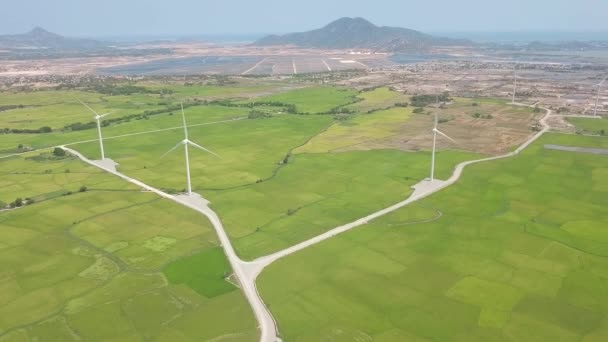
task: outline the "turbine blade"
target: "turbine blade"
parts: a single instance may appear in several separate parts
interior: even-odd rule
[[[184,109],[183,105],[183,101],[181,104],[182,117],[183,121],[183,125],[185,136],[186,141],[188,138],[188,133],[186,121]]]
[[[89,110],[96,115],[98,115],[98,113],[85,103],[83,101],[79,100],[78,101]]]
[[[439,114],[435,113],[434,128],[436,129],[438,126],[438,115]]]
[[[161,156],[161,159],[165,157],[167,155],[174,151],[182,145],[183,145],[183,142],[179,142],[177,145]]]
[[[194,147],[198,148],[211,154],[219,158],[221,158],[220,156],[210,150],[199,145],[193,142],[189,141],[187,142]]]
[[[103,118],[113,113],[111,112],[106,113],[98,116],[100,116],[100,118]]]
[[[438,130],[435,130],[437,133],[448,139],[454,143],[457,144],[457,142],[453,139],[448,136],[442,132]]]

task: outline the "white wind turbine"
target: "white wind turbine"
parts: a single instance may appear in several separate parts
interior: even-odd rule
[[[187,187],[188,195],[192,195],[191,177],[190,172],[189,155],[188,146],[190,145],[197,148],[207,152],[219,158],[219,156],[213,152],[189,140],[187,127],[185,115],[183,107],[183,102],[181,105],[182,116],[185,139],[181,141],[174,147],[163,155],[161,158],[167,155],[183,145],[184,146],[186,166],[187,183]]]
[[[608,77],[607,75],[597,86],[597,92],[595,104],[594,109],[594,117],[597,116],[597,108],[599,103],[599,99],[601,88],[603,84],[606,80]]]
[[[441,135],[446,138],[455,143],[457,142],[442,132],[438,130],[438,117],[436,113],[435,116],[435,122],[433,130],[432,128],[433,134],[433,143],[432,156],[431,167],[430,182],[434,181],[435,163],[436,150],[436,146],[437,134]]]
[[[99,114],[89,106],[79,99],[78,101],[95,115],[94,118],[96,120],[98,132],[100,148],[101,152],[101,161],[105,160],[105,154],[104,150],[103,141],[101,130],[101,122],[100,124],[101,119],[110,114],[111,113],[100,114],[102,115]]]

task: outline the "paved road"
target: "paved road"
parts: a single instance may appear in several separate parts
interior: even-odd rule
[[[330,230],[320,235],[270,255],[262,257],[248,263],[246,272],[255,279],[264,269],[274,262],[280,259],[335,236],[367,223],[372,220],[378,218],[431,195],[455,183],[460,178],[465,167],[473,164],[507,158],[517,155],[550,129],[547,120],[552,114],[551,109],[543,108],[547,113],[539,122],[544,128],[532,136],[517,149],[504,155],[463,162],[457,165],[451,177],[446,181],[424,181],[415,186],[415,192],[408,198],[403,201],[353,222]],[[528,105],[516,103],[519,106],[528,106]]]
[[[256,289],[255,282],[255,278],[250,278],[243,269],[244,262],[238,257],[224,228],[221,221],[215,212],[207,206],[209,202],[198,195],[194,194],[191,196],[185,195],[177,196],[173,196],[133,178],[127,176],[115,170],[112,162],[107,160],[104,162],[90,160],[80,153],[65,146],[59,146],[66,151],[76,156],[85,162],[121,178],[146,190],[153,192],[162,197],[173,201],[197,211],[206,216],[212,224],[219,238],[220,242],[231,265],[239,281],[241,288],[252,308],[258,322],[261,333],[260,342],[273,342],[280,341],[277,335],[276,325],[269,311],[264,304]]]
[[[64,146],[60,146],[67,151],[77,156],[84,161],[154,193],[197,211],[206,216],[212,223],[228,259],[238,279],[242,289],[251,306],[258,321],[261,332],[260,342],[271,342],[280,341],[277,332],[277,326],[270,312],[263,302],[257,290],[255,283],[256,278],[265,268],[275,261],[321,242],[359,226],[366,224],[370,221],[395,211],[407,205],[429,196],[453,184],[460,178],[465,167],[473,164],[507,158],[517,155],[550,129],[546,121],[553,112],[546,108],[541,108],[546,110],[546,115],[539,121],[544,128],[531,137],[515,151],[499,156],[464,162],[457,165],[451,177],[446,181],[437,180],[433,181],[424,181],[414,186],[415,191],[409,198],[392,206],[345,225],[330,230],[318,236],[267,256],[262,257],[250,262],[246,262],[240,259],[234,250],[219,218],[215,212],[208,207],[208,201],[198,195],[188,196],[174,196],[163,192],[140,181],[129,177],[102,163],[89,160],[81,154]],[[524,104],[515,104],[522,106],[529,106]]]

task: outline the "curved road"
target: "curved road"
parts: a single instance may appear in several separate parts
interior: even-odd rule
[[[231,265],[239,281],[241,288],[250,304],[258,321],[261,334],[260,341],[265,342],[272,342],[281,341],[277,334],[276,325],[269,311],[265,306],[255,287],[255,279],[251,279],[244,271],[242,265],[245,264],[238,256],[234,250],[219,218],[215,212],[207,206],[209,202],[205,200],[197,194],[176,196],[171,195],[128,176],[116,171],[114,164],[111,160],[101,161],[96,161],[90,160],[80,153],[65,146],[59,146],[64,150],[76,156],[85,162],[121,178],[146,190],[153,192],[162,197],[173,201],[197,211],[206,216],[212,224],[219,238],[220,242]]]
[[[370,221],[395,211],[407,205],[429,196],[453,184],[460,178],[465,167],[472,164],[490,161],[512,157],[517,155],[550,129],[547,120],[552,114],[551,109],[543,108],[547,113],[540,121],[543,128],[514,151],[504,155],[463,162],[457,165],[451,177],[446,181],[424,181],[414,186],[415,191],[410,197],[403,201],[355,221],[330,230],[320,235],[270,255],[262,257],[250,262],[242,261],[236,253],[218,215],[208,207],[208,201],[196,194],[190,196],[184,195],[174,196],[125,175],[117,171],[110,160],[110,163],[90,160],[78,152],[64,146],[59,146],[89,164],[102,169],[138,186],[197,211],[206,216],[212,224],[218,236],[226,255],[253,310],[261,331],[260,342],[271,342],[282,341],[278,336],[277,326],[270,312],[263,302],[257,290],[255,282],[257,277],[264,269],[275,261],[359,226],[366,224]],[[531,106],[523,104],[515,104],[521,106]]]

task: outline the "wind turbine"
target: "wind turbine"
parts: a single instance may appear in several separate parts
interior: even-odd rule
[[[597,114],[597,108],[599,101],[599,99],[601,88],[603,84],[606,80],[608,78],[608,74],[597,86],[598,87],[597,92],[595,104],[594,109],[594,118]]]
[[[189,155],[189,151],[188,149],[189,145],[195,147],[211,154],[219,158],[219,156],[215,153],[189,140],[188,132],[187,127],[183,104],[182,102],[181,107],[182,114],[184,133],[185,138],[181,141],[174,147],[164,154],[161,159],[178,148],[183,145],[184,146],[186,166],[187,184],[188,195],[192,195],[191,177],[190,172]]]
[[[101,119],[110,114],[111,113],[100,114],[102,115],[99,114],[89,106],[79,99],[78,101],[95,115],[94,118],[96,120],[98,132],[100,148],[101,152],[101,160],[105,160],[105,155],[102,136],[101,129],[101,122],[100,124]]]
[[[436,150],[436,146],[437,134],[441,135],[446,138],[455,143],[457,142],[442,132],[438,130],[438,117],[436,113],[435,116],[435,122],[433,130],[432,128],[433,134],[433,145],[432,154],[431,169],[430,182],[434,181],[435,162]]]

